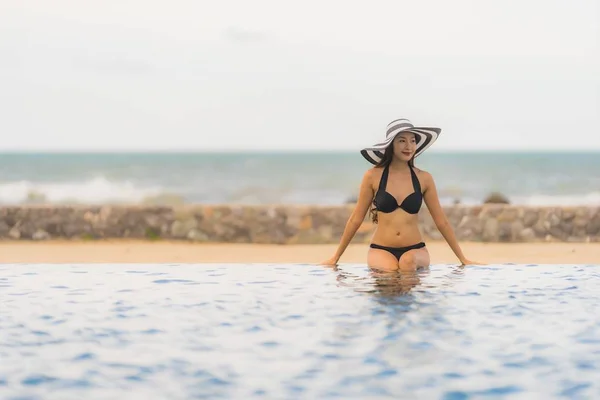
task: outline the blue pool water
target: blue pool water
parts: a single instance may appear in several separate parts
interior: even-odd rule
[[[336,270],[310,265],[230,264],[16,265],[0,264],[0,398],[5,399],[304,399],[474,399],[505,398],[509,399],[600,398],[600,265],[497,265],[462,268],[438,264],[413,276],[377,275],[360,265],[342,265]]]

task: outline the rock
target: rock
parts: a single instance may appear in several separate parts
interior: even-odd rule
[[[586,233],[585,227],[580,227],[574,226],[571,235],[571,237],[579,238],[581,242],[582,241],[585,241],[585,239],[588,235]]]
[[[524,226],[521,220],[514,220],[510,225],[510,241],[512,242],[519,241],[520,239],[520,235],[524,228]]]
[[[145,215],[144,218],[146,225],[148,225],[150,227],[156,228],[160,226],[161,224],[160,217],[161,216],[152,214],[150,215]]]
[[[192,229],[196,228],[198,224],[195,219],[188,219],[184,221],[174,221],[171,227],[171,235],[176,238],[186,238],[188,234]]]
[[[556,226],[549,228],[549,234],[554,238],[561,241],[567,238],[568,234],[561,229],[560,227]]]
[[[187,237],[189,239],[193,241],[200,241],[204,242],[209,241],[209,237],[203,232],[195,228],[193,228],[188,232]]]
[[[442,240],[443,238],[443,237],[439,231],[440,230],[434,229],[432,229],[429,233],[428,235],[430,239],[435,240]]]
[[[12,227],[8,233],[9,237],[17,240],[21,238],[21,233],[18,227]]]
[[[548,242],[559,242],[562,240],[560,240],[556,237],[550,234],[547,234],[545,237],[545,241]]]
[[[548,231],[549,227],[549,223],[542,219],[541,219],[537,221],[536,222],[532,227],[534,231],[538,237],[543,237]]]
[[[498,223],[496,236],[498,241],[503,242],[508,242],[512,241],[512,232],[513,232],[511,223],[502,221]]]
[[[298,229],[301,230],[309,230],[311,229],[313,225],[312,216],[310,215],[306,215],[302,217],[298,225]]]
[[[320,227],[319,227],[317,231],[320,236],[321,236],[321,240],[328,243],[334,240],[333,234],[333,230],[332,226],[328,225],[324,225]]]
[[[1,237],[7,234],[10,230],[11,229],[8,224],[1,220],[0,221],[0,237]]]
[[[568,208],[569,209],[566,208],[562,210],[562,221],[569,222],[575,218],[576,214],[575,210]]]
[[[552,209],[548,215],[547,214],[546,220],[548,223],[547,227],[550,228],[550,227],[554,227],[560,225],[561,221],[561,215],[560,210],[558,210]]]
[[[565,219],[567,220],[562,220],[558,225],[557,227],[559,231],[560,231],[562,236],[570,236],[573,231],[573,227],[574,227],[572,219]]]
[[[524,211],[523,219],[523,223],[526,227],[530,227],[534,225],[538,221],[539,215],[540,214],[538,210],[532,209],[528,209]]]
[[[41,229],[37,229],[32,236],[32,239],[35,240],[45,240],[50,239],[50,234],[47,232]]]
[[[519,210],[515,208],[504,208],[500,213],[496,219],[500,222],[512,222],[516,220],[518,218]]]
[[[519,235],[518,233],[518,238],[522,241],[527,242],[531,242],[535,241],[537,237],[535,232],[532,228],[528,227],[520,231]]]
[[[503,210],[506,206],[494,204],[487,204],[482,207],[480,212],[479,214],[479,218],[488,219],[492,218],[495,219],[501,214]]]
[[[499,234],[498,230],[499,222],[495,219],[488,219],[484,224],[482,237],[483,241],[489,242],[493,242],[498,240]]]
[[[456,227],[456,231],[457,237],[461,240],[472,238],[475,236],[480,236],[484,229],[484,222],[480,219],[475,216],[469,215],[464,215]]]
[[[50,238],[58,239],[105,238],[176,239],[213,242],[253,243],[324,243],[337,244],[353,209],[353,205],[327,206],[231,206],[223,205],[219,206],[187,205],[180,207],[142,205],[138,206],[44,206],[0,207],[0,239],[20,240],[25,239],[46,240]],[[595,242],[600,241],[600,207],[524,207],[501,204],[483,204],[474,206],[454,205],[443,207],[445,212],[460,241],[512,242],[546,241],[566,241]],[[426,240],[443,240],[427,208],[423,207],[418,216],[422,234]],[[378,225],[372,223],[368,213],[352,241],[363,243],[368,242]]]
[[[579,228],[586,227],[590,221],[589,220],[588,218],[584,217],[576,216],[574,220],[573,221],[573,225],[575,228]]]
[[[92,224],[96,223],[100,218],[100,216],[90,211],[86,211],[83,216],[83,220]]]
[[[595,236],[599,234],[600,232],[600,215],[596,215],[593,219],[589,221],[588,225],[586,227],[586,233],[591,236]]]
[[[508,204],[510,203],[507,197],[504,195],[500,193],[496,192],[492,192],[484,199],[483,203],[486,204]]]

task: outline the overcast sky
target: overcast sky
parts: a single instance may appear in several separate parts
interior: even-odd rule
[[[315,0],[295,2],[277,0],[161,1],[137,0],[0,0],[0,150],[85,150],[324,149],[355,150],[383,138],[386,124],[396,118],[409,118],[416,124],[443,128],[436,150],[464,149],[600,149],[600,0],[468,0],[370,1]]]

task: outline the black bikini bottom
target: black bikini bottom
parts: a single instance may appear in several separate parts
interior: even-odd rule
[[[391,253],[392,254],[399,260],[401,256],[405,253],[410,250],[417,249],[425,247],[425,242],[421,242],[414,245],[403,247],[391,247],[379,245],[371,243],[370,246],[371,248],[385,250]]]

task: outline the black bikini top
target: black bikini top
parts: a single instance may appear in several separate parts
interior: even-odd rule
[[[400,208],[410,214],[417,214],[419,211],[422,204],[423,196],[421,192],[421,188],[420,183],[412,167],[409,167],[410,169],[414,192],[407,196],[399,206],[396,199],[396,198],[386,191],[389,169],[389,164],[384,170],[381,177],[378,190],[375,196],[373,203],[378,211],[385,213],[390,213]]]

